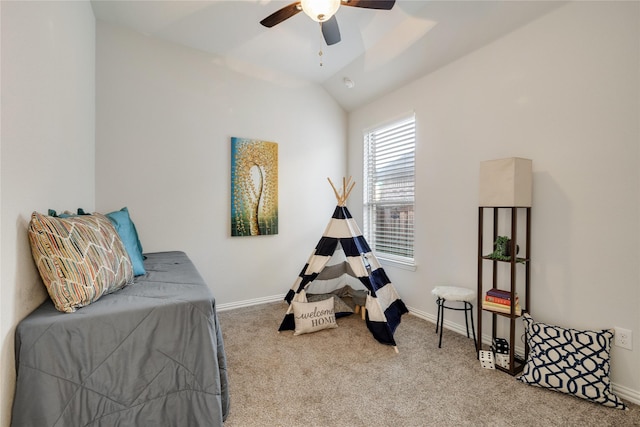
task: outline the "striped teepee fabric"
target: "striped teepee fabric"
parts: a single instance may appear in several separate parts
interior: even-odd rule
[[[33,211],[28,232],[33,257],[42,279],[55,306],[59,311],[72,312],[97,300],[103,295],[113,292],[133,282],[133,273],[131,261],[118,234],[108,218],[100,213],[63,218],[48,216]]]
[[[290,304],[295,301],[306,302],[306,293],[328,293],[346,284],[367,291],[366,304],[366,324],[375,339],[384,344],[395,346],[394,333],[401,320],[401,316],[409,311],[372,251],[346,206],[338,205],[320,240],[291,288],[284,298]],[[290,306],[280,327],[279,331],[295,329],[293,307]]]

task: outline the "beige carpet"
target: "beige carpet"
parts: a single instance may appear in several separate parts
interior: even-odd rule
[[[411,315],[405,315],[395,335],[400,353],[396,354],[392,347],[383,345],[374,340],[361,319],[354,315],[338,320],[339,328],[294,337],[291,331],[277,332],[287,306],[284,302],[237,309],[219,313],[227,354],[231,401],[231,410],[224,427],[278,426],[350,426],[585,426],[640,426],[640,407],[633,405],[626,411],[608,408],[570,396],[520,383],[508,374],[482,368],[476,358],[473,340],[445,329],[442,348],[438,350],[434,324]]]

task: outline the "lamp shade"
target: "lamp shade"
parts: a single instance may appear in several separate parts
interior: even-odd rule
[[[340,6],[340,0],[302,0],[301,3],[302,10],[310,17],[317,22],[324,22],[330,19],[336,12]]]
[[[480,162],[479,197],[479,206],[486,207],[531,207],[532,203],[532,160],[521,158],[514,157]]]

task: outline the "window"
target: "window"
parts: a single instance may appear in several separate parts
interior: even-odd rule
[[[379,258],[414,265],[414,215],[415,193],[415,115],[410,116],[366,132],[364,138],[364,233],[372,249]]]

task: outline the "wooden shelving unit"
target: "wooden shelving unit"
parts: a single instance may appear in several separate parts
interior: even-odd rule
[[[529,349],[525,341],[525,349],[524,360],[515,355],[516,334],[516,321],[520,316],[515,313],[515,304],[511,304],[511,313],[498,312],[483,308],[483,302],[486,291],[491,288],[498,288],[510,291],[511,301],[515,301],[517,285],[518,269],[524,268],[524,295],[518,294],[522,312],[530,312],[530,248],[531,226],[531,207],[484,207],[480,206],[479,211],[478,242],[477,336],[478,348],[482,350],[483,312],[491,312],[491,332],[492,342],[496,337],[498,319],[507,319],[509,335],[507,339],[509,346],[509,368],[504,368],[496,364],[496,368],[510,374],[515,375],[522,371]],[[485,221],[484,217],[485,209],[493,210],[492,244],[498,236],[500,212],[507,210],[505,217],[510,218],[510,260],[500,260],[487,256],[484,252],[484,237]],[[524,210],[526,221],[524,240],[518,241],[518,214],[520,210]],[[499,277],[498,266],[504,263],[508,264],[509,278]],[[484,268],[491,268],[492,272],[491,287],[484,281],[483,272]],[[523,254],[518,258],[517,246],[524,249]]]

